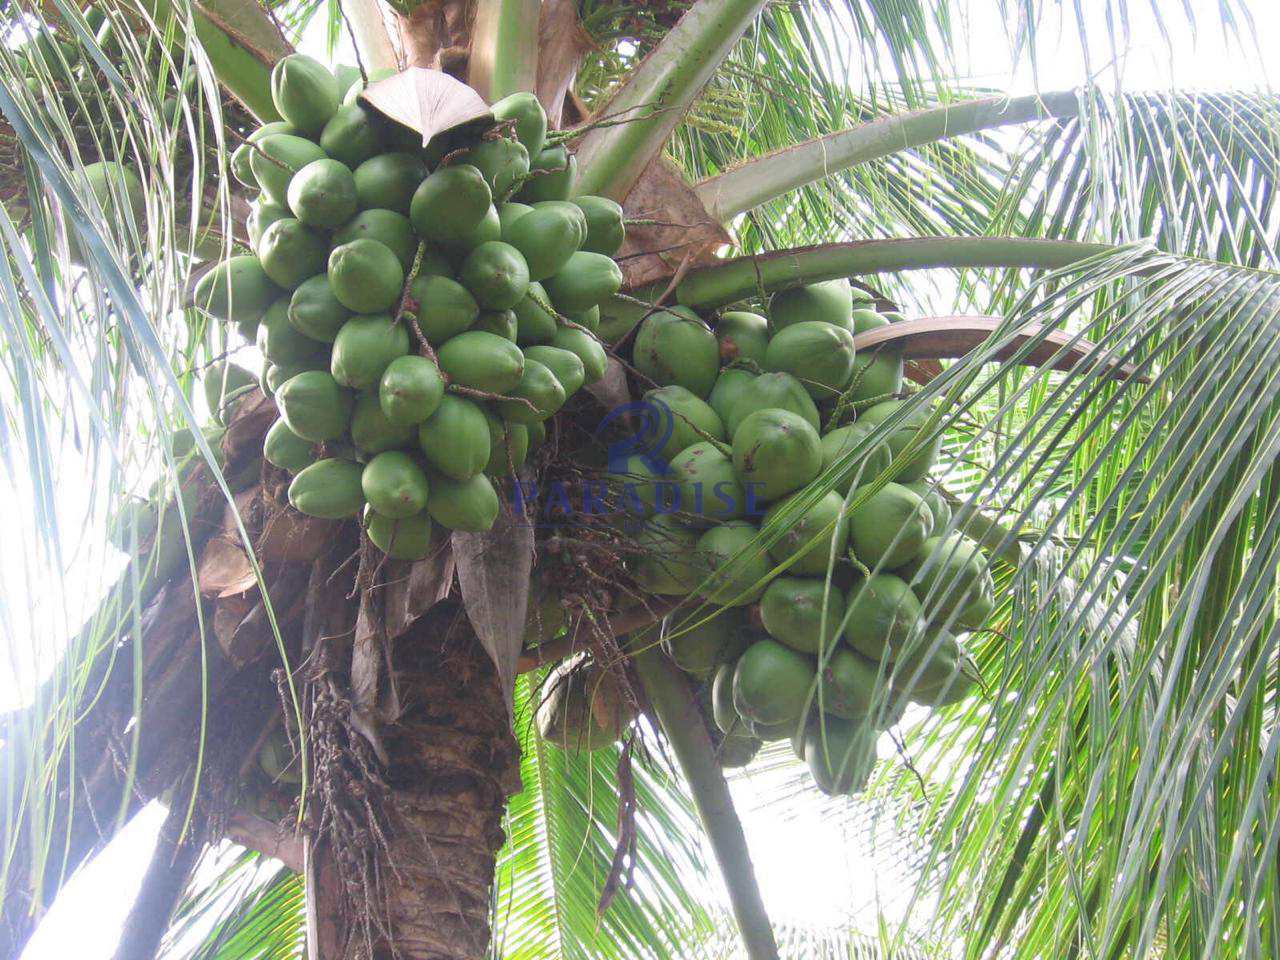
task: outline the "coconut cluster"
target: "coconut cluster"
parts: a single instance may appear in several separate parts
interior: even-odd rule
[[[916,412],[875,435],[904,405],[902,353],[891,348],[857,353],[854,335],[892,321],[844,279],[781,291],[769,298],[766,313],[730,309],[709,322],[684,306],[658,310],[642,320],[634,342],[633,363],[655,385],[644,398],[671,421],[657,449],[633,455],[614,471],[647,514],[636,536],[643,549],[631,564],[635,578],[648,592],[676,597],[695,593],[708,605],[666,626],[666,644],[677,664],[707,686],[709,712],[722,733],[721,760],[727,767],[747,763],[763,741],[789,738],[823,791],[846,794],[862,788],[874,762],[877,732],[897,720],[907,700],[932,706],[954,702],[971,691],[974,672],[956,633],[980,628],[993,610],[993,583],[979,545],[951,528],[951,510],[939,484],[930,478],[942,448],[927,411]]]
[[[292,475],[288,500],[302,513],[331,520],[362,516],[371,542],[395,559],[421,559],[440,530],[487,531],[500,510],[494,480],[513,473],[545,436],[545,424],[575,392],[604,375],[606,354],[596,335],[600,304],[621,289],[622,275],[612,257],[624,240],[623,210],[610,199],[571,195],[576,163],[564,146],[548,142],[546,115],[533,94],[517,94],[493,104],[494,127],[435,138],[424,148],[417,133],[389,121],[361,99],[366,82],[357,76],[343,91],[339,77],[313,58],[295,54],[277,63],[272,75],[273,100],[283,120],[255,129],[232,155],[233,174],[257,194],[247,225],[253,254],[233,256],[202,278],[196,289],[197,306],[255,340],[266,360],[259,383],[280,410],[263,446],[267,461]],[[228,384],[247,375],[221,371]]]

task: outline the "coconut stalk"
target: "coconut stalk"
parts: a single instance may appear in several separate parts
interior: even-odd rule
[[[994,97],[890,116],[818,138],[812,139],[744,163],[697,185],[695,191],[712,216],[723,222],[796,189],[849,168],[933,142],[1001,127],[1054,118],[1075,116],[1079,111],[1079,97],[1072,90],[1015,98]]]
[[[930,237],[922,238],[875,240],[826,244],[738,258],[691,271],[676,287],[676,299],[686,306],[709,309],[732,303],[758,292],[768,292],[809,283],[868,274],[925,269],[1001,268],[1062,269],[1119,249],[1115,245],[1006,237]]]
[[[397,54],[392,44],[382,12],[381,0],[345,0],[341,5],[341,12],[352,35],[352,41],[357,51],[360,64],[366,72],[378,69],[399,69]]]
[[[745,835],[702,718],[683,675],[656,646],[650,646],[633,654],[633,660],[646,694],[665,736],[671,745],[689,787],[724,880],[749,960],[777,960],[779,953],[772,929],[757,883]]]
[[[270,88],[270,71],[275,62],[293,51],[260,4],[251,0],[210,0],[199,5],[192,5],[191,14],[194,30],[220,83],[263,123],[281,119],[273,103]],[[182,21],[183,17],[170,0],[144,0],[144,8],[162,25],[168,20]],[[177,35],[185,36],[187,30],[180,28]]]
[[[479,0],[476,7],[467,80],[470,86],[491,103],[512,93],[535,90],[538,71],[540,0]]]
[[[652,160],[657,157],[676,126],[763,6],[763,0],[701,0],[687,12],[598,113],[629,122],[594,129],[584,137],[577,152],[579,171],[577,193],[609,196],[619,201],[625,198]]]

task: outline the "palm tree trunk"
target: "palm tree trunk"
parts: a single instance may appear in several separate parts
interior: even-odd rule
[[[396,641],[392,666],[401,703],[400,715],[377,732],[387,760],[368,776],[349,779],[338,795],[325,787],[341,769],[350,772],[351,751],[338,761],[317,737],[317,782],[327,807],[321,812],[329,827],[313,845],[308,866],[312,958],[316,960],[352,960],[369,957],[405,960],[478,960],[486,955],[490,937],[489,912],[496,855],[504,840],[502,821],[507,797],[518,789],[518,750],[495,667],[457,607],[441,603]]]

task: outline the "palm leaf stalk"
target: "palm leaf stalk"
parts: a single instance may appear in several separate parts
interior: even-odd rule
[[[511,94],[535,89],[538,70],[538,29],[541,4],[535,0],[486,0],[477,5],[468,70],[468,83],[490,103]]]
[[[220,82],[260,120],[266,122],[280,119],[270,92],[270,72],[272,64],[292,51],[261,5],[243,0],[221,0],[197,6],[174,3],[170,0],[154,0],[141,8],[151,15],[162,31],[175,28],[178,36],[196,36]],[[190,16],[190,30],[183,22]]]
[[[633,659],[655,714],[688,781],[703,826],[706,831],[728,887],[734,914],[747,955],[752,960],[771,960],[779,955],[772,928],[757,886],[743,831],[702,719],[694,703],[687,681],[658,648],[652,646],[635,654]]]
[[[941,140],[982,132],[1002,127],[1077,115],[1080,103],[1074,92],[1059,92],[1016,98],[987,98],[890,116],[806,142],[749,161],[698,183],[696,192],[712,216],[724,223],[788,192],[852,167]]]
[[[606,114],[624,118],[629,122],[590,131],[583,139],[577,152],[581,171],[576,188],[580,193],[624,198],[659,151],[719,64],[725,58],[760,10],[763,0],[699,0],[617,90],[603,109]]]

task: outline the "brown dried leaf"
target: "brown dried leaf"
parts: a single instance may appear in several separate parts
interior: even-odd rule
[[[575,0],[543,0],[540,13],[538,49],[539,57],[536,85],[536,93],[546,112],[550,126],[556,128],[562,125],[565,101],[585,57],[594,48],[594,41],[581,25]]]
[[[627,403],[631,399],[625,370],[615,357],[610,356],[607,361],[606,372],[602,378],[586,388],[606,409],[613,409]]]
[[[332,542],[340,522],[305,516],[288,506],[278,505],[271,508],[255,546],[260,562],[306,562],[316,559]]]
[[[261,454],[263,436],[279,414],[274,401],[255,388],[247,393],[236,402],[222,442],[227,464],[235,464],[248,457],[259,458]]]
[[[256,586],[257,580],[246,552],[239,542],[223,536],[211,538],[206,545],[200,560],[198,576],[201,594],[206,597],[228,597],[242,594]]]
[[[502,510],[492,529],[484,533],[454,532],[452,541],[464,606],[472,627],[496,666],[508,710],[511,715],[518,659],[522,649],[534,550],[534,532],[531,522],[508,507]]]
[[[964,356],[985,342],[1005,322],[1002,318],[990,316],[939,316],[900,321],[863,332],[855,337],[855,347],[860,352],[883,348],[900,348],[906,361],[919,364],[908,373],[918,382],[926,382],[941,371],[941,367],[929,361]],[[1095,348],[1091,342],[1080,339],[1071,344],[1074,334],[1056,329],[1045,334],[1039,324],[1024,324],[1018,328],[1009,346],[996,355],[998,359],[1006,360],[1030,339],[1044,334],[1043,338],[1021,362],[1026,365],[1041,366],[1052,363],[1052,369],[1069,370],[1087,358]],[[1110,364],[1110,373],[1120,380],[1134,376],[1136,371],[1131,364]]]
[[[264,652],[260,637],[241,628],[255,609],[261,607],[261,602],[245,594],[221,599],[215,605],[212,621],[214,634],[224,655],[238,669],[255,660]]]
[[[648,226],[628,225],[625,242],[618,256],[627,286],[633,288],[670,277],[686,258],[692,267],[713,262],[715,249],[731,240],[723,227],[710,216],[693,190],[669,161],[660,157],[647,167],[623,203],[627,217],[662,221],[660,225]]]
[[[445,73],[420,67],[412,67],[388,79],[371,84],[360,98],[389,118],[420,133],[425,147],[434,136],[466,127],[484,128],[493,124],[493,118],[482,98],[466,84]]]
[[[388,639],[394,639],[405,633],[417,619],[449,595],[455,572],[454,558],[450,540],[445,540],[426,559],[400,566],[401,574],[390,578],[385,591],[385,626]]]
[[[386,641],[379,595],[381,590],[361,590],[353,643],[351,673],[351,717],[353,726],[367,739],[381,762],[389,765],[390,759],[378,730],[379,720],[385,718],[381,698]]]

